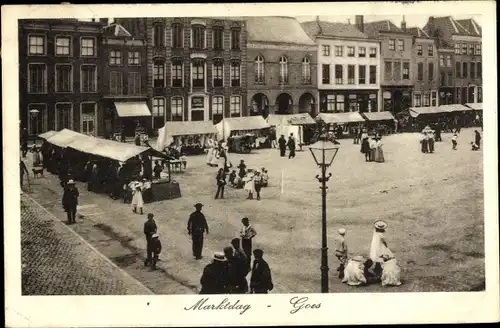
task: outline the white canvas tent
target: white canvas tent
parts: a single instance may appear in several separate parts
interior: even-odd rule
[[[63,148],[67,147],[70,144],[74,141],[78,139],[85,139],[87,136],[83,134],[67,129],[63,129],[47,139],[48,142],[56,146]]]
[[[51,130],[49,131],[48,131],[37,136],[39,137],[39,138],[47,140],[48,139],[57,133],[57,131]]]
[[[263,129],[269,128],[270,126],[264,119],[262,116],[246,116],[248,117],[224,118],[222,121],[215,125],[218,133],[218,140],[226,140],[230,136],[232,132],[236,131],[250,133],[254,133]]]
[[[365,122],[365,119],[357,112],[346,112],[342,113],[321,113],[317,115],[315,119],[316,121],[320,120],[327,124],[339,124],[348,123]]]
[[[466,103],[465,105],[469,107],[474,110],[481,111],[483,110],[482,105],[482,103]]]
[[[218,132],[214,125],[213,125],[212,121],[191,121],[187,122],[173,121],[167,121],[163,127],[159,129],[159,133],[156,146],[156,149],[161,151],[162,150],[173,142],[175,138],[173,137],[182,136],[190,136],[199,135],[201,138],[201,142],[203,145],[206,138],[214,138]]]
[[[286,114],[288,115],[270,114],[267,118],[267,122],[270,126],[287,125],[312,125],[316,124],[316,123],[309,113],[300,113],[296,114]]]
[[[68,147],[88,154],[95,155],[123,162],[149,150],[148,148],[120,142],[92,137],[84,136],[84,138],[80,138],[75,140],[66,147]]]

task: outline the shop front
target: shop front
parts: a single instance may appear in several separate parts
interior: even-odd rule
[[[357,112],[378,112],[378,90],[320,90],[320,113]]]
[[[208,111],[209,113],[209,107],[208,96],[204,94],[196,94],[188,96],[188,121],[207,121],[209,118]]]
[[[439,95],[439,105],[444,105],[453,104],[453,101],[455,97],[455,88],[451,87],[441,87],[438,89]]]
[[[394,115],[411,107],[412,99],[412,87],[399,86],[397,87],[383,87],[382,89],[383,107],[383,111],[388,111],[393,113]]]
[[[136,132],[150,134],[151,130],[151,113],[147,104],[146,101],[121,101],[111,100],[107,99],[104,104],[104,121],[105,135],[109,137],[117,136],[118,134],[122,134],[126,137],[134,137]]]

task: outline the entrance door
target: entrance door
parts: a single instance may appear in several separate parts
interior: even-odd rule
[[[81,133],[88,135],[95,136],[96,136],[96,103],[82,103],[81,106]]]
[[[205,97],[199,96],[195,96],[191,98],[191,121],[204,121],[205,117]]]
[[[71,129],[71,115],[72,109],[73,107],[71,103],[60,103],[55,105],[56,111],[56,126],[55,131],[59,131],[66,128],[67,129]]]
[[[395,90],[393,93],[393,107],[394,113],[397,113],[401,111],[402,110],[403,102],[402,103],[403,99],[402,91],[400,90]]]

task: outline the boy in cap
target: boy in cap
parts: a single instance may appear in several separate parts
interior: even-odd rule
[[[147,246],[147,258],[145,262],[145,266],[147,266],[150,262],[151,264],[153,253],[152,255],[151,247],[152,237],[157,231],[157,226],[154,219],[154,214],[150,213],[149,212],[147,216],[147,220],[144,224],[143,232],[144,232],[146,238]]]
[[[346,230],[343,228],[339,228],[338,231],[339,236],[336,241],[336,245],[335,254],[338,259],[340,263],[338,268],[336,269],[339,273],[338,278],[339,276],[339,280],[344,278],[344,272],[345,266],[347,263],[348,249],[347,245],[345,241],[345,236]]]
[[[189,218],[187,228],[188,234],[192,236],[192,248],[193,256],[198,260],[202,258],[202,252],[204,235],[205,231],[208,235],[209,231],[207,222],[205,217],[201,211],[203,204],[199,203],[194,205],[196,211],[191,214]]]
[[[74,182],[71,178],[66,184],[64,188],[64,192],[62,200],[62,205],[64,209],[67,213],[68,224],[76,223],[76,214],[77,210],[79,193],[77,188],[75,186]]]
[[[151,269],[154,270],[156,269],[156,264],[159,259],[159,254],[161,253],[162,247],[161,243],[159,239],[159,235],[155,233],[155,234],[152,235],[152,239],[150,245],[150,250],[152,254]]]

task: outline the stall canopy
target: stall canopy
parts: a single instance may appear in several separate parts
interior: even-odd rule
[[[319,120],[320,120],[327,124],[333,124],[362,122],[365,122],[365,119],[357,112],[346,112],[344,113],[321,113],[314,119]]]
[[[215,125],[218,133],[219,140],[223,140],[227,139],[230,135],[232,131],[252,131],[264,129],[271,127],[264,119],[262,116],[246,116],[248,117],[224,118],[222,121]]]
[[[157,142],[156,149],[163,150],[166,146],[170,145],[173,140],[174,136],[204,135],[215,135],[217,132],[217,130],[211,121],[191,121],[187,122],[173,121],[165,122],[165,126],[159,129]]]
[[[87,136],[83,134],[67,129],[63,129],[47,139],[47,142],[56,146],[64,148],[66,147],[74,141],[78,140],[79,139],[83,140],[83,139],[87,138]]]
[[[131,158],[136,156],[149,150],[149,148],[137,146],[132,144],[123,143],[115,141],[86,136],[82,138],[77,138],[66,147],[89,154],[124,162]]]
[[[474,110],[482,111],[483,110],[482,105],[482,103],[466,103],[465,105],[469,107]]]
[[[51,130],[49,131],[48,131],[39,135],[38,137],[42,139],[48,140],[46,139],[48,139],[57,133],[57,131]]]
[[[316,123],[309,113],[300,113],[298,114],[291,114],[285,115],[271,114],[268,116],[267,121],[270,126],[287,125],[311,125]]]
[[[445,112],[456,112],[469,111],[473,110],[469,107],[465,106],[461,104],[450,104],[448,105],[443,105],[439,106],[440,109]]]
[[[391,112],[384,111],[382,112],[370,112],[362,113],[362,116],[367,117],[365,118],[369,121],[377,121],[394,120],[395,118],[392,114]]]
[[[140,117],[151,116],[151,113],[146,103],[144,102],[114,102],[117,113],[119,117]]]
[[[444,113],[448,112],[445,108],[441,108],[442,106],[438,107],[411,107],[409,112],[411,116],[415,118],[419,116],[419,115],[434,114]]]

